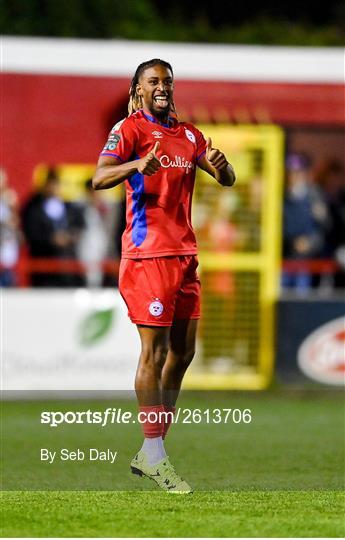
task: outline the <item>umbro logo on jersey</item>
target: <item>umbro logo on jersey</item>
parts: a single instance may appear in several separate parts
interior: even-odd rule
[[[152,134],[153,135],[155,139],[160,139],[164,136],[163,135],[161,132],[157,131],[153,131]]]

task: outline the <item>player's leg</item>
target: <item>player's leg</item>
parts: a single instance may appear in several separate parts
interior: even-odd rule
[[[141,448],[131,463],[131,469],[134,474],[151,478],[163,489],[172,493],[191,493],[191,487],[181,478],[177,475],[166,454],[162,437],[165,423],[162,414],[164,410],[162,398],[162,370],[167,356],[170,327],[149,327],[138,325],[141,342],[141,352],[135,382],[135,386],[140,412],[143,420],[144,441]]]
[[[162,394],[164,409],[167,414],[164,425],[163,438],[164,439],[171,424],[175,410],[176,403],[181,387],[182,381],[186,371],[193,359],[195,352],[196,334],[198,321],[194,319],[188,320],[177,320],[173,323],[170,334],[170,340],[169,349],[166,361],[163,368],[162,377]]]
[[[163,368],[162,377],[162,393],[164,405],[171,407],[175,406],[176,402],[181,386],[184,375],[194,356],[195,352],[196,335],[198,320],[193,319],[189,320],[175,320],[171,328],[170,336],[169,349],[166,361]]]
[[[158,405],[162,404],[162,370],[167,356],[169,341],[170,327],[160,327],[137,325],[138,330],[141,342],[141,351],[135,379],[135,388],[139,405],[143,406]]]
[[[141,451],[145,453],[148,463],[151,466],[160,462],[166,455],[163,443],[164,420],[161,414],[163,410],[162,391],[161,383],[162,369],[167,356],[170,327],[152,327],[137,325],[141,341],[141,352],[137,369],[135,383],[135,389],[138,401],[144,435],[144,440]]]
[[[179,258],[181,266],[183,277],[176,299],[174,317],[170,335],[169,350],[166,362],[163,369],[162,380],[163,402],[165,411],[169,413],[165,426],[163,437],[165,437],[171,423],[175,409],[176,402],[181,386],[184,375],[194,356],[195,350],[197,326],[200,315],[200,281],[196,271],[198,266],[198,261],[196,256],[185,256]]]

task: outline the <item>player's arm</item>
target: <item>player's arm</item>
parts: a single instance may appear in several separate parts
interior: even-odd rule
[[[138,161],[133,161],[125,163],[122,163],[115,158],[107,156],[100,156],[92,181],[93,187],[96,190],[111,188],[119,184],[126,179],[130,177],[138,171]]]
[[[139,172],[140,173],[149,176],[155,174],[160,167],[160,163],[156,155],[156,153],[159,148],[159,142],[156,142],[152,150],[147,155],[140,159],[123,163],[114,157],[108,156],[100,156],[92,181],[94,190],[106,189],[111,188],[121,183],[121,182]]]
[[[207,141],[206,153],[202,156],[200,158],[198,162],[199,167],[216,179],[222,186],[231,186],[235,183],[236,178],[234,170],[232,166],[227,160],[223,153],[219,150],[212,147],[212,142],[210,138],[208,138]]]

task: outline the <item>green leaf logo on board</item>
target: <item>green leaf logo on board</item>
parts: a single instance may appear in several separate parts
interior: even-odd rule
[[[79,341],[81,345],[85,347],[94,345],[104,338],[107,335],[111,328],[115,318],[115,311],[114,308],[100,311],[96,311],[89,314],[82,321],[79,327]]]

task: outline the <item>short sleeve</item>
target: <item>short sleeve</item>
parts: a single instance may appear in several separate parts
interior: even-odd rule
[[[137,132],[133,121],[129,118],[125,118],[116,124],[111,130],[106,143],[100,155],[103,156],[110,156],[115,158],[122,162],[126,162],[130,160],[130,158],[134,152],[137,139]]]
[[[196,140],[196,155],[198,161],[206,152],[206,141],[201,131],[194,126],[194,132]]]

